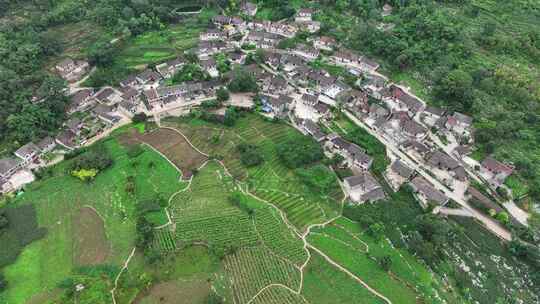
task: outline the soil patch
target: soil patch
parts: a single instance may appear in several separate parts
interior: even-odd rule
[[[211,285],[206,281],[202,280],[200,281],[172,281],[164,282],[153,285],[145,296],[134,301],[134,304],[200,304],[205,303],[205,300],[211,291]]]
[[[131,145],[139,143],[145,143],[150,145],[163,154],[181,170],[185,178],[189,178],[193,170],[200,167],[207,159],[207,157],[198,152],[189,144],[185,138],[173,130],[167,129],[158,129],[141,135],[137,130],[131,130],[121,137],[120,142],[125,145]]]
[[[108,258],[110,251],[110,245],[105,232],[104,222],[98,214],[91,208],[87,207],[83,207],[75,215],[73,220],[74,242],[74,260],[77,265],[92,265],[101,264]]]

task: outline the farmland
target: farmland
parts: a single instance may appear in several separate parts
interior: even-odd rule
[[[111,153],[114,163],[112,167],[100,173],[92,183],[85,184],[66,173],[70,161],[63,162],[53,169],[52,176],[38,181],[31,185],[23,195],[18,196],[12,204],[16,206],[31,205],[35,207],[39,226],[47,229],[46,236],[26,247],[15,263],[5,267],[4,272],[11,285],[5,293],[1,294],[2,300],[8,303],[23,303],[31,297],[41,292],[54,289],[56,285],[68,276],[75,267],[98,263],[120,264],[130,252],[135,237],[134,216],[137,201],[156,199],[159,196],[168,197],[183,187],[179,181],[180,173],[157,153],[143,147],[142,153],[132,158],[127,155],[127,151],[113,138],[101,143]],[[133,193],[126,193],[125,186],[128,176],[133,176],[134,189]],[[83,231],[84,227],[93,231]]]

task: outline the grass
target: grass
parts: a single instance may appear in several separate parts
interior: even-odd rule
[[[179,181],[179,173],[165,160],[158,154],[147,148],[133,160],[129,158],[125,149],[113,138],[102,142],[111,153],[114,160],[113,166],[100,173],[93,182],[87,185],[65,173],[71,161],[62,162],[54,168],[54,176],[31,184],[25,194],[16,198],[14,205],[33,204],[36,208],[39,225],[48,229],[46,237],[28,246],[17,261],[3,269],[10,284],[9,289],[2,295],[7,303],[23,303],[32,296],[43,291],[53,289],[61,281],[67,277],[75,266],[73,245],[76,237],[71,220],[73,214],[83,206],[93,206],[104,221],[107,236],[111,244],[112,251],[105,263],[120,265],[133,246],[135,238],[134,219],[137,201],[152,199],[162,196],[167,198],[183,186]],[[126,176],[134,176],[135,190],[134,194],[125,193]],[[149,162],[155,163],[154,169],[149,169]]]
[[[386,302],[376,297],[361,285],[346,274],[336,269],[315,252],[311,252],[312,257],[306,269],[304,280],[304,286],[302,294],[309,303],[327,303],[346,304],[351,303],[374,304],[381,304]]]

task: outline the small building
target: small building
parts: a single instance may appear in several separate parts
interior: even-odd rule
[[[136,78],[139,84],[144,85],[153,85],[157,83],[161,78],[161,75],[154,71],[150,69],[146,69],[146,70],[136,76]]]
[[[336,134],[328,135],[328,141],[324,146],[332,153],[336,153],[344,157],[350,167],[355,167],[361,170],[367,171],[371,166],[373,162],[373,158],[366,154],[364,149],[353,143],[348,142]]]
[[[448,171],[452,177],[458,180],[463,182],[467,180],[467,174],[464,168],[454,159],[448,155],[440,151],[436,151],[427,156],[427,163],[431,166],[439,169],[440,170]]]
[[[422,112],[420,117],[423,122],[427,125],[431,127],[435,126],[437,122],[438,121],[444,116],[445,112],[445,110],[443,109],[431,106],[427,106],[424,111],[425,112]]]
[[[263,111],[267,113],[273,113],[277,117],[281,117],[285,115],[293,101],[291,97],[284,95],[280,95],[277,97],[266,95],[262,95],[261,100],[263,104]]]
[[[503,184],[507,177],[513,173],[514,167],[503,163],[498,161],[492,157],[488,157],[481,162],[480,173],[488,182],[491,187],[496,189]]]
[[[66,112],[69,116],[70,115],[76,112],[81,112],[85,111],[95,104],[95,99],[92,97],[94,93],[93,89],[81,89],[71,96],[71,102],[68,106]]]
[[[177,58],[160,64],[155,67],[157,71],[162,77],[166,79],[171,78],[186,64],[186,61],[182,58]]]
[[[304,44],[300,44],[295,47],[293,51],[296,55],[300,56],[308,61],[312,61],[318,58],[320,53],[321,52],[317,49]]]
[[[411,117],[414,117],[417,113],[422,112],[425,107],[424,103],[419,99],[395,84],[392,84],[390,88],[392,95],[392,99],[396,102],[398,106],[398,110],[403,111],[407,111]]]
[[[413,152],[419,156],[419,158],[424,158],[430,151],[430,149],[425,145],[415,140],[407,140],[401,144],[401,148],[407,152],[407,153],[411,153]]]
[[[450,130],[450,131],[459,136],[470,136],[473,120],[473,118],[464,114],[459,113],[455,111],[452,115],[447,118],[445,125],[446,129]]]
[[[4,158],[0,159],[0,178],[7,180],[21,168],[22,164],[20,159],[10,157],[8,158]]]
[[[408,182],[413,175],[414,174],[414,170],[410,168],[404,163],[398,159],[393,162],[387,169],[384,174],[385,179],[394,191],[398,191],[401,186],[405,183]]]
[[[331,107],[326,104],[321,102],[317,102],[313,107],[316,112],[322,117],[325,118],[329,117],[331,114]]]
[[[443,206],[450,200],[445,194],[434,187],[427,180],[420,176],[416,176],[410,183],[413,190],[415,196],[420,203],[423,208],[426,208],[430,205],[439,206]]]
[[[121,95],[111,88],[108,87],[101,90],[95,95],[95,99],[97,99],[100,103],[105,104],[113,105],[118,103],[122,101],[122,99]]]
[[[207,72],[210,76],[214,78],[219,76],[219,72],[217,68],[217,64],[214,58],[209,58],[208,59],[200,61],[200,64],[203,70]]]
[[[410,138],[417,140],[421,140],[425,138],[428,134],[428,130],[423,126],[412,119],[406,118],[407,119],[402,119],[400,122],[400,127],[403,134]]]
[[[69,82],[75,82],[83,78],[83,77],[88,71],[89,67],[89,63],[85,61],[81,60],[74,60],[70,58],[66,58],[60,62],[55,66],[56,70],[62,78]]]
[[[345,178],[344,183],[345,191],[352,201],[356,203],[373,202],[384,199],[386,196],[382,187],[372,175],[368,172],[363,172],[361,174]]]
[[[319,96],[317,95],[305,93],[301,96],[301,99],[302,103],[308,106],[315,106],[316,103],[317,105],[319,98]]]
[[[373,72],[377,70],[380,66],[380,64],[373,60],[367,57],[363,56],[359,58],[359,65],[362,71],[371,72]]]
[[[303,22],[312,21],[312,17],[314,13],[314,10],[309,8],[301,8],[297,13],[295,17],[295,22]]]
[[[222,40],[227,38],[225,33],[217,29],[207,29],[209,30],[200,33],[199,35],[199,39],[203,41],[207,41]]]
[[[38,148],[41,150],[41,153],[47,153],[51,151],[56,147],[56,143],[54,139],[54,138],[48,136],[44,138],[37,143]]]
[[[251,2],[245,1],[241,4],[240,8],[241,12],[247,16],[248,16],[252,17],[256,15],[258,9],[256,4],[255,4]]]
[[[139,83],[136,76],[135,75],[131,75],[119,83],[120,87],[134,87],[138,85]]]
[[[34,143],[30,142],[21,147],[17,150],[16,150],[14,154],[20,159],[21,159],[21,166],[25,166],[29,164],[38,159],[39,155],[41,154],[41,150]]]
[[[82,121],[78,118],[74,117],[72,118],[71,118],[67,121],[64,124],[65,127],[74,133],[74,134],[79,135],[84,125]]]
[[[138,100],[140,95],[140,92],[137,90],[131,87],[123,87],[119,89],[122,93],[121,98],[123,101],[128,101],[132,102]]]
[[[313,39],[313,46],[317,49],[329,51],[332,51],[333,49],[336,45],[336,41],[334,38],[327,36],[321,36]]]
[[[352,52],[351,51],[342,49],[342,50],[337,51],[332,55],[332,59],[338,64],[345,64],[358,63],[360,59],[360,57]]]
[[[76,143],[76,139],[77,135],[72,131],[68,129],[65,129],[59,133],[55,139],[56,143],[65,148],[69,150],[73,150],[77,148],[78,144]]]
[[[322,132],[320,128],[316,123],[309,119],[304,119],[306,120],[302,120],[299,124],[300,128],[303,130],[304,134],[312,136],[317,142],[321,142],[326,139],[326,135]]]

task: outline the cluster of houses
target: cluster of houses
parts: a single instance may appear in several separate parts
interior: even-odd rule
[[[165,84],[189,62],[181,57],[167,61],[128,77],[120,83],[118,88],[107,87],[99,90],[81,89],[72,94],[67,112],[71,117],[56,138],[47,140],[51,145],[29,143],[16,152],[16,157],[0,161],[0,181],[4,186],[15,172],[33,162],[56,145],[65,150],[72,150],[84,144],[88,139],[113,126],[124,118],[130,118],[137,113],[155,114],[180,106],[190,107],[215,98],[217,90],[224,85],[223,80],[229,78],[218,71],[215,54],[223,54],[230,64],[243,65],[244,72],[252,75],[259,85],[261,109],[265,115],[283,118],[289,116],[299,129],[320,142],[328,156],[340,155],[344,160],[342,165],[350,167],[355,175],[344,179],[344,186],[352,200],[359,203],[384,199],[385,193],[382,186],[369,172],[373,159],[360,147],[335,134],[325,134],[318,124],[332,118],[332,108],[338,105],[353,115],[442,178],[442,182],[451,188],[467,186],[468,175],[461,161],[472,149],[472,118],[464,114],[430,106],[401,86],[389,82],[385,76],[377,72],[379,64],[371,59],[344,48],[332,37],[315,35],[289,49],[278,49],[279,43],[285,39],[292,38],[300,31],[315,33],[320,29],[320,22],[313,20],[315,10],[307,8],[298,10],[293,20],[276,22],[251,20],[257,11],[257,5],[243,1],[240,7],[242,16],[215,16],[207,30],[201,33],[199,43],[193,51],[198,56],[200,68],[210,77],[201,81],[189,81],[176,85]],[[418,175],[401,160],[394,159],[383,175],[391,189],[396,190],[408,183],[424,206],[430,203],[445,204],[449,199],[425,179]],[[481,163],[479,174],[494,188],[499,187],[513,171],[512,166],[488,158]],[[56,66],[57,73],[69,82],[77,82],[90,70],[87,62],[66,59]],[[354,84],[313,64],[316,59],[341,67],[358,80]],[[255,49],[264,49],[261,64],[246,64],[246,57]],[[433,141],[441,136],[447,141],[445,150]],[[392,6],[384,5],[383,15],[391,14]],[[311,112],[312,116],[302,117],[301,111]]]

